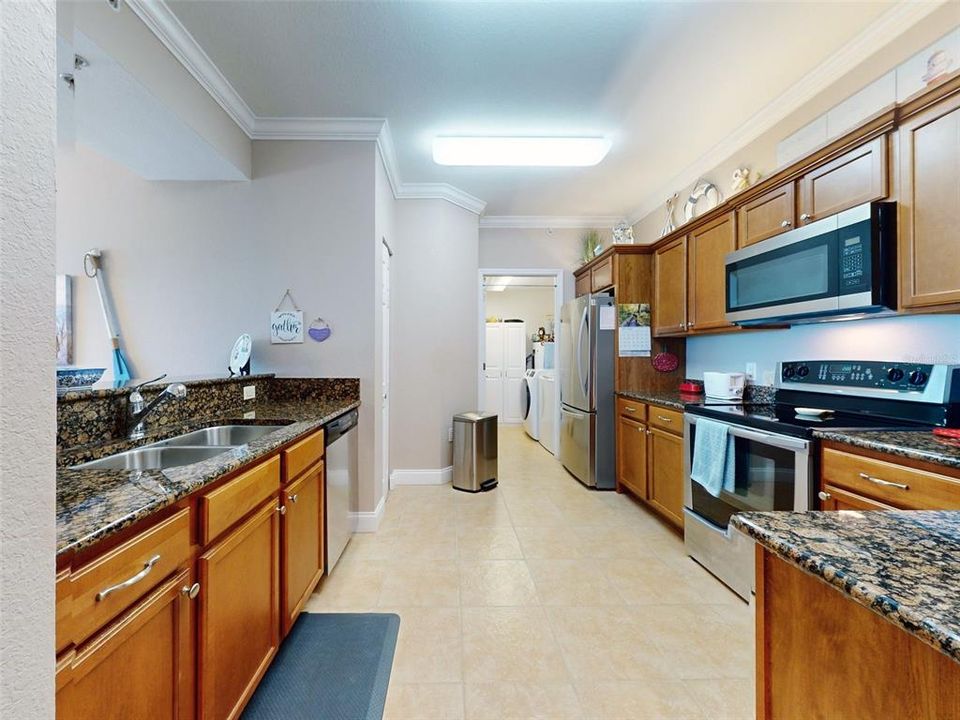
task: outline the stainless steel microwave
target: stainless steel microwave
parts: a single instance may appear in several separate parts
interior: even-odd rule
[[[730,253],[726,257],[726,316],[729,321],[741,325],[814,322],[835,319],[893,313],[896,306],[896,203],[873,201]]]

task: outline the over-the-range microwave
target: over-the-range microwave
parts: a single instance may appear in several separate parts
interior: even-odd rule
[[[833,320],[845,317],[869,317],[893,313],[896,306],[896,202],[874,202],[864,204],[730,253],[726,257],[726,318],[739,325],[788,324]]]

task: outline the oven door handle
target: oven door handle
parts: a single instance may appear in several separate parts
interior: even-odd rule
[[[722,423],[728,426],[728,432],[731,436],[739,438],[757,441],[779,448],[795,450],[808,450],[810,445],[809,441],[771,433],[749,429],[728,423]],[[692,424],[696,425],[696,419],[691,417]]]

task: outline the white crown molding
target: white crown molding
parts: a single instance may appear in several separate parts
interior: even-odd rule
[[[679,189],[689,187],[704,173],[716,167],[796,111],[868,58],[880,50],[935,10],[950,0],[933,0],[929,2],[917,2],[913,0],[902,0],[874,21],[836,52],[821,63],[790,88],[765,106],[736,130],[687,167],[659,190],[648,195],[647,199],[629,217],[629,223],[634,224],[661,206],[664,200]]]
[[[197,42],[163,0],[126,0],[127,4],[184,67],[247,135],[251,136],[255,119],[254,113]]]
[[[480,218],[479,224],[481,228],[500,229],[583,229],[612,228],[618,223],[625,219],[620,216],[485,216]]]
[[[486,202],[466,192],[446,183],[400,183],[399,192],[395,195],[399,199],[442,199],[478,215],[482,214],[486,206]]]
[[[321,118],[299,117],[254,117],[250,139],[259,140],[323,140],[346,141],[377,141],[387,122],[384,118]]]

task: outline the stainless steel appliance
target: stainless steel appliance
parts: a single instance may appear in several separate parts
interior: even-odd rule
[[[613,489],[615,485],[614,371],[614,335],[616,322],[613,298],[607,295],[585,295],[566,303],[561,310],[560,384],[561,400],[560,459],[565,468],[585,485],[599,489]]]
[[[743,511],[802,510],[816,508],[817,464],[817,430],[882,430],[899,429],[918,430],[960,422],[960,366],[864,361],[795,361],[781,363],[775,402],[767,404],[723,404],[687,405],[685,415],[684,466],[685,544],[687,553],[745,599],[749,598],[754,579],[753,542],[729,526],[732,514]],[[716,498],[690,476],[698,421],[707,418],[726,424],[735,454],[734,491],[721,490]],[[797,409],[815,409],[819,412],[804,414]]]
[[[332,571],[357,527],[358,513],[358,410],[352,410],[327,423],[324,427],[325,432],[326,512],[326,570],[328,574]]]
[[[862,205],[735,251],[726,256],[726,318],[739,325],[812,322],[843,316],[859,317],[893,313],[896,306],[896,203],[875,202]]]

